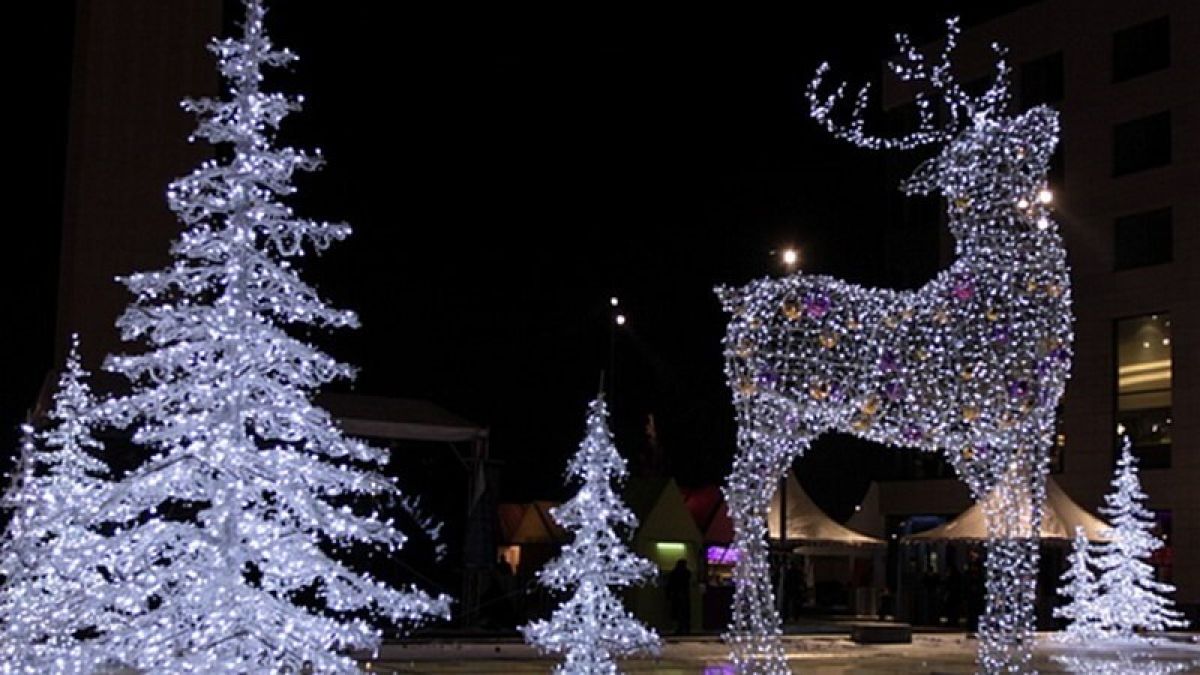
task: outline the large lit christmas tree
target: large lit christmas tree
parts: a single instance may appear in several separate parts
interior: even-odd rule
[[[107,637],[110,653],[132,667],[158,672],[261,672],[310,667],[317,672],[358,672],[347,650],[377,647],[381,634],[372,621],[381,617],[405,626],[448,613],[448,599],[413,589],[398,590],[330,556],[332,550],[366,546],[394,554],[406,540],[390,520],[380,520],[375,509],[399,496],[395,483],[380,474],[388,452],[346,437],[328,413],[311,402],[317,389],[332,380],[352,376],[354,370],[293,336],[295,329],[357,327],[356,314],[331,308],[299,276],[292,261],[350,235],[347,225],[298,218],[282,200],[294,192],[294,173],[319,168],[321,155],[274,144],[280,121],[300,107],[301,98],[262,90],[263,69],[293,63],[295,54],[274,47],[263,30],[262,0],[247,0],[242,36],[213,42],[228,96],[185,101],[184,107],[201,118],[194,136],[222,148],[217,157],[169,186],[168,201],[185,230],[172,247],[173,264],[159,271],[133,274],[123,281],[137,297],[117,323],[125,339],[149,344],[148,352],[111,357],[105,366],[132,381],[132,393],[106,405],[106,416],[119,426],[135,425],[134,441],[154,453],[125,479],[108,506],[138,512],[117,535],[122,547],[140,552],[122,560],[119,579],[131,592],[128,627]]]
[[[574,540],[564,548],[561,555],[546,565],[539,573],[539,580],[544,586],[559,591],[573,591],[572,596],[557,608],[549,620],[536,621],[522,628],[526,641],[545,651],[565,654],[565,661],[554,670],[565,675],[598,675],[618,672],[613,658],[644,652],[658,653],[660,637],[636,619],[625,609],[613,589],[638,584],[655,574],[654,564],[633,554],[614,527],[631,530],[637,526],[636,517],[614,492],[612,483],[626,477],[626,462],[616,451],[607,422],[608,412],[602,398],[590,403],[587,419],[587,432],[578,452],[568,464],[568,476],[583,481],[580,490],[571,500],[551,511],[558,524],[574,533]]]
[[[1069,623],[1060,636],[1064,642],[1085,643],[1100,636],[1099,621],[1096,603],[1097,581],[1091,568],[1090,545],[1085,532],[1081,526],[1077,526],[1073,540],[1072,551],[1068,558],[1068,567],[1061,577],[1063,584],[1058,590],[1058,594],[1068,599],[1067,604],[1055,608],[1053,612],[1055,617],[1068,619]]]
[[[107,540],[92,527],[95,506],[104,500],[111,483],[107,480],[108,466],[94,455],[104,448],[92,435],[90,428],[94,402],[79,360],[77,340],[73,343],[59,380],[48,429],[36,435],[26,426],[18,478],[3,503],[12,513],[0,553],[0,574],[4,579],[0,597],[0,672],[85,672],[98,665],[92,658],[100,658],[91,646],[75,639],[78,631],[107,629],[113,617],[112,607],[93,592],[106,584],[100,567]]]
[[[1121,639],[1138,639],[1138,631],[1156,631],[1188,625],[1166,595],[1175,591],[1174,586],[1155,580],[1154,569],[1147,561],[1152,553],[1164,545],[1152,532],[1155,525],[1154,515],[1143,505],[1147,497],[1140,485],[1136,459],[1131,451],[1129,438],[1125,436],[1113,483],[1115,491],[1105,496],[1105,505],[1099,511],[1107,516],[1113,528],[1106,533],[1110,541],[1101,545],[1094,561],[1099,573],[1098,583],[1100,590],[1096,602],[1100,628],[1106,636]]]

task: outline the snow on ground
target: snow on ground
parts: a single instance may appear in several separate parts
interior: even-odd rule
[[[857,645],[842,636],[790,636],[785,639],[787,656],[793,672],[817,675],[879,675],[906,674],[967,675],[975,672],[976,641],[957,634],[916,634],[911,645]],[[366,672],[416,674],[545,675],[556,661],[551,657],[541,657],[528,646],[513,641],[438,642],[388,643],[376,658],[362,662]],[[1200,673],[1200,643],[1195,636],[1183,636],[1154,645],[1107,644],[1076,648],[1057,643],[1042,635],[1039,641],[1034,663],[1040,672],[1086,675],[1166,675],[1176,673]],[[624,661],[621,668],[630,674],[683,675],[733,675],[725,647],[718,638],[667,639],[660,659],[632,659]]]

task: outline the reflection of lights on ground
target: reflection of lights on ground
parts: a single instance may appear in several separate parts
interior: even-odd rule
[[[834,675],[955,673],[975,673],[975,641],[958,634],[914,634],[912,644],[858,645],[848,640],[838,626],[827,624],[813,629],[832,631],[824,635],[788,635],[783,638],[787,662],[792,672]],[[384,644],[382,658],[372,658],[370,672],[409,675],[545,675],[553,664],[553,657],[537,658],[534,651],[522,643],[478,642]],[[1167,642],[1157,645],[1106,645],[1077,649],[1050,642],[1046,633],[1039,634],[1032,667],[1043,673],[1069,673],[1073,675],[1171,675],[1175,673],[1200,672],[1200,642]],[[735,675],[737,671],[727,659],[727,647],[714,636],[701,636],[667,640],[660,659],[620,659],[618,668],[629,675]]]

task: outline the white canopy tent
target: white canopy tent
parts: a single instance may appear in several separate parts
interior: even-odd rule
[[[880,504],[880,492],[878,482],[871,481],[867,492],[846,524],[847,527],[854,531],[878,538],[883,538],[885,534],[885,524]]]
[[[885,545],[885,541],[855,531],[833,520],[818,507],[801,487],[794,473],[789,471],[785,486],[776,491],[768,508],[768,537],[772,540],[780,540],[781,531],[785,533],[787,542],[807,546],[819,546],[876,547]],[[786,527],[781,530],[780,504],[787,504],[781,518],[786,522]]]
[[[1109,529],[1109,525],[1089,513],[1069,498],[1051,477],[1046,480],[1046,497],[1039,537],[1044,540],[1058,540],[1068,542],[1073,540],[1076,526],[1082,527],[1089,540],[1096,542],[1107,541],[1104,532]],[[905,542],[960,541],[981,541],[987,539],[987,534],[983,504],[977,503],[952,520],[931,530],[904,537]]]

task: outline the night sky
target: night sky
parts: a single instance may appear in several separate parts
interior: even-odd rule
[[[968,26],[1026,2],[978,2],[834,3],[818,11],[800,2],[783,11],[671,9],[578,4],[474,9],[437,3],[317,3],[276,1],[268,18],[268,32],[302,57],[294,69],[270,81],[285,91],[305,94],[308,107],[288,122],[281,140],[325,151],[328,168],[302,180],[294,204],[302,215],[348,221],[356,235],[308,264],[306,274],[336,305],[360,311],[363,329],[318,340],[337,357],[362,367],[354,390],[388,396],[426,398],[492,429],[492,454],[503,461],[503,498],[561,497],[560,472],[582,436],[585,406],[609,364],[610,296],[618,295],[630,322],[615,335],[615,392],[610,400],[619,449],[633,459],[646,451],[645,417],[654,414],[660,447],[672,472],[685,486],[720,481],[733,452],[734,430],[720,347],[724,319],[711,288],[783,271],[772,252],[792,244],[802,249],[802,269],[875,285],[905,285],[937,259],[936,232],[925,246],[905,246],[894,208],[896,189],[885,178],[885,156],[834,142],[808,118],[804,90],[818,62],[828,59],[840,79],[877,81],[897,30],[910,31],[919,42],[941,36],[945,17],[960,13]],[[39,132],[31,156],[30,220],[7,223],[24,233],[12,266],[11,349],[1,422],[10,429],[35,396],[52,359],[72,11],[49,6],[33,28],[50,47],[25,74],[42,104],[25,111]],[[865,487],[874,451],[847,439],[823,439],[801,466],[801,479],[821,504],[842,516]]]

